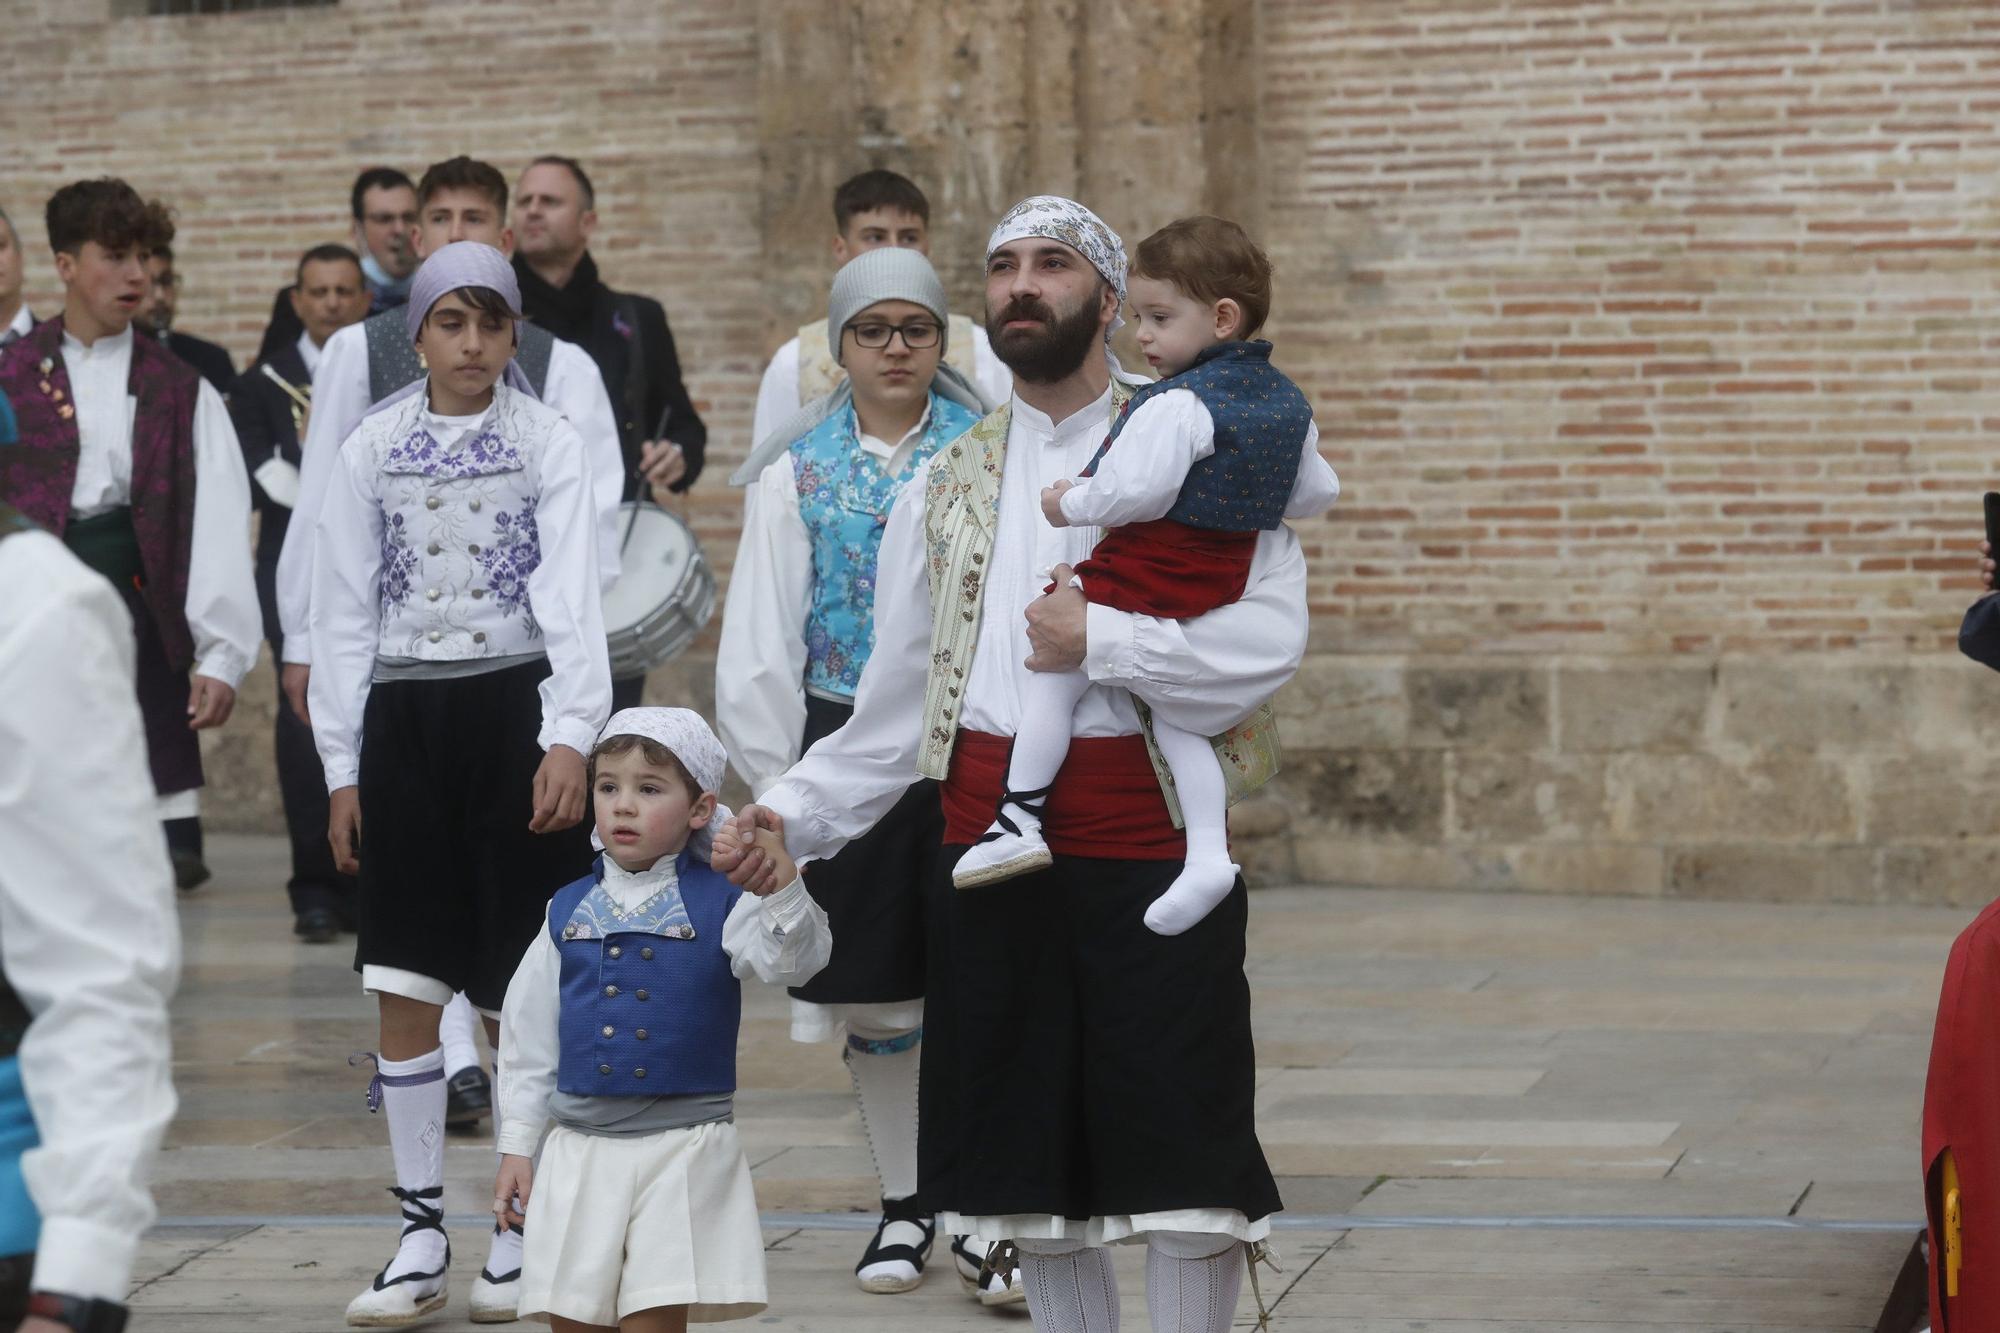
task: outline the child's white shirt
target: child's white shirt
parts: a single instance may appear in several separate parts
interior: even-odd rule
[[[560,997],[561,955],[544,922],[509,983],[502,1011],[498,1059],[500,1124],[496,1142],[500,1153],[531,1156],[537,1149],[548,1120],[560,1059]],[[735,977],[791,986],[804,984],[821,970],[831,957],[832,937],[825,912],[808,893],[801,877],[765,898],[743,893],[727,915],[720,942]],[[605,856],[603,889],[621,911],[630,911],[678,881],[674,856],[665,857],[649,871],[629,873]]]
[[[1172,509],[1193,465],[1214,453],[1214,420],[1197,394],[1187,389],[1172,389],[1149,398],[1131,413],[1117,440],[1099,462],[1094,477],[1079,479],[1061,498],[1061,510],[1072,526],[1114,527],[1163,518]],[[1339,496],[1339,482],[1333,470],[1319,454],[1316,424],[1310,422],[1302,446],[1301,461],[1286,512],[1287,519],[1311,517],[1327,510]]]

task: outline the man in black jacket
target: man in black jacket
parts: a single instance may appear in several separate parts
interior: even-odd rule
[[[222,346],[172,329],[177,306],[179,284],[171,245],[162,245],[152,252],[147,262],[150,285],[138,316],[139,322],[154,333],[165,348],[192,367],[221,394],[227,397],[235,388],[236,374],[232,358]]]
[[[598,365],[617,414],[627,473],[626,498],[636,497],[639,471],[655,487],[681,493],[694,483],[702,467],[706,430],[684,386],[673,339],[662,305],[649,297],[617,292],[602,282],[587,246],[597,224],[593,188],[581,165],[569,157],[547,156],[536,159],[520,178],[514,206],[515,262],[527,316],[556,336],[582,346]]]
[[[306,252],[298,265],[291,305],[302,330],[293,343],[258,361],[240,379],[229,408],[253,483],[253,500],[260,514],[255,571],[259,601],[274,663],[283,662],[283,635],[276,607],[276,569],[299,489],[300,448],[311,400],[312,378],[323,344],[338,330],[365,317],[370,299],[359,256],[342,245],[321,245]],[[295,917],[294,932],[309,943],[333,942],[343,928],[352,929],[354,880],[337,872],[327,838],[328,798],[312,731],[283,698],[282,688],[275,723],[275,748],[280,791],[291,843],[292,869],[288,890]]]
[[[379,165],[360,172],[349,193],[353,223],[353,244],[361,260],[368,303],[366,315],[403,305],[421,257],[416,253],[417,195],[414,183],[404,172]],[[258,360],[269,360],[294,344],[304,330],[293,305],[293,286],[279,289],[258,353]]]

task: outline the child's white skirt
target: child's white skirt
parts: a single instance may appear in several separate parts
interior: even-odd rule
[[[687,1305],[691,1323],[747,1318],[768,1306],[763,1244],[750,1173],[732,1123],[718,1122],[640,1136],[596,1136],[556,1126],[545,1141],[527,1213],[519,1308],[521,1317],[549,1322],[551,1314],[590,1324],[616,1325],[623,1316],[653,1307]]]

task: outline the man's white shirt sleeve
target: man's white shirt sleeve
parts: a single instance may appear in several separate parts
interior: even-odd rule
[[[186,615],[195,645],[195,672],[236,689],[255,661],[263,632],[250,549],[251,492],[240,445],[223,400],[211,384],[201,380],[193,424],[196,484],[186,607]]]
[[[800,346],[798,337],[794,336],[778,349],[762,376],[755,404],[749,449],[753,449],[760,443],[800,406],[799,395]]]
[[[619,520],[625,473],[615,413],[599,369],[584,349],[561,339],[554,339],[543,395],[547,405],[564,415],[575,430],[587,459],[594,510],[600,592],[615,582],[619,572],[621,534]]]
[[[276,590],[286,663],[311,663],[310,623],[316,534],[320,509],[336,468],[344,442],[361,421],[370,405],[366,335],[362,323],[338,330],[324,345],[313,379],[313,405],[302,447],[300,491],[276,571]]]

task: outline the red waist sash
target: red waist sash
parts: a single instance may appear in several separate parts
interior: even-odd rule
[[[1073,739],[1047,802],[1043,833],[1051,850],[1064,855],[1147,861],[1184,860],[1185,835],[1173,826],[1142,735]],[[994,822],[1004,787],[1013,738],[960,729],[947,779],[941,790],[946,845],[961,846],[975,844]]]

